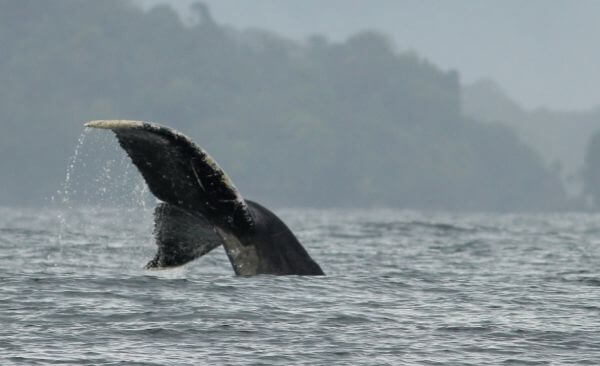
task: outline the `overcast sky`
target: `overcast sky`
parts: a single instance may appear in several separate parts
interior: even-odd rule
[[[302,39],[311,34],[323,34],[334,40],[343,40],[350,35],[364,29],[376,29],[390,36],[399,50],[412,49],[443,69],[457,69],[460,73],[464,84],[486,77],[494,79],[515,99],[528,108],[545,107],[553,109],[586,109],[600,105],[600,0],[455,0],[451,1],[439,0],[204,0],[210,7],[216,21],[241,28],[258,27],[274,31],[290,38]],[[193,0],[135,0],[146,4],[169,2],[183,12]]]

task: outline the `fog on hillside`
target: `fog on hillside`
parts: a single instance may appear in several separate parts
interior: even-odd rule
[[[4,181],[0,187],[0,205],[37,205],[54,195],[65,182],[65,170],[71,160],[85,121],[97,119],[133,119],[160,122],[182,131],[208,151],[228,173],[246,198],[255,198],[281,206],[320,207],[388,207],[406,209],[481,211],[542,211],[591,208],[595,205],[584,168],[593,170],[595,148],[586,155],[587,131],[595,131],[599,113],[590,112],[582,116],[550,111],[531,112],[504,95],[479,92],[462,84],[462,70],[447,70],[413,50],[402,49],[389,34],[373,31],[359,31],[341,41],[317,34],[300,41],[257,28],[247,29],[224,23],[202,2],[192,6],[196,21],[186,22],[167,4],[143,10],[137,3],[117,0],[95,1],[0,0],[0,41],[3,51],[0,57],[0,121],[4,131],[0,136],[0,167]],[[92,177],[83,177],[81,184],[95,184]],[[572,134],[565,141],[558,138],[565,130]],[[552,134],[547,133],[546,121],[555,126]],[[570,144],[577,144],[577,151],[569,149]],[[575,189],[568,184],[578,179]],[[574,124],[579,117],[586,123]]]

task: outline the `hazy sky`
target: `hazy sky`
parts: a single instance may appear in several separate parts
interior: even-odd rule
[[[324,34],[333,40],[342,40],[362,29],[376,29],[391,36],[398,50],[413,49],[443,69],[458,69],[465,84],[484,77],[495,79],[515,100],[530,108],[545,106],[554,109],[586,109],[600,105],[600,0],[455,0],[451,1],[439,0],[204,0],[210,7],[216,21],[242,28],[257,27],[274,31],[291,38],[300,39],[312,34]],[[136,0],[148,4],[168,1],[183,12],[193,0]]]

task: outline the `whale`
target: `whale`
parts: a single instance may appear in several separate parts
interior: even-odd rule
[[[181,132],[157,123],[128,120],[94,120],[83,125],[88,128],[112,130],[119,143],[143,177],[150,191],[159,201],[154,210],[154,225],[153,236],[158,249],[156,255],[146,264],[145,269],[163,269],[181,266],[200,257],[222,245],[236,275],[249,276],[262,274],[281,275],[325,275],[320,266],[309,254],[294,234],[279,217],[261,204],[243,198],[231,180],[210,155]]]

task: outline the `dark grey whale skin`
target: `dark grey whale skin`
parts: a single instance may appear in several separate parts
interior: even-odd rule
[[[243,261],[236,260],[231,262],[237,274],[271,274],[284,275],[288,274],[303,275],[324,275],[323,271],[317,263],[312,259],[308,253],[285,223],[269,210],[256,202],[246,200],[255,223],[255,228],[239,235],[238,239],[244,247],[254,248],[258,260],[255,268],[249,273],[245,273],[244,268],[238,268]],[[231,244],[226,241],[224,245],[227,251],[230,251]],[[234,257],[228,254],[230,261]]]
[[[290,229],[272,212],[258,203],[243,199],[226,174],[208,154],[184,135],[170,128],[153,123],[137,121],[91,121],[85,127],[109,129],[114,132],[121,146],[127,153],[144,178],[151,192],[161,201],[155,209],[155,226],[154,233],[158,250],[156,256],[146,266],[149,270],[179,266],[198,258],[222,244],[237,275],[271,274],[276,275],[324,275],[322,269],[310,256]]]

